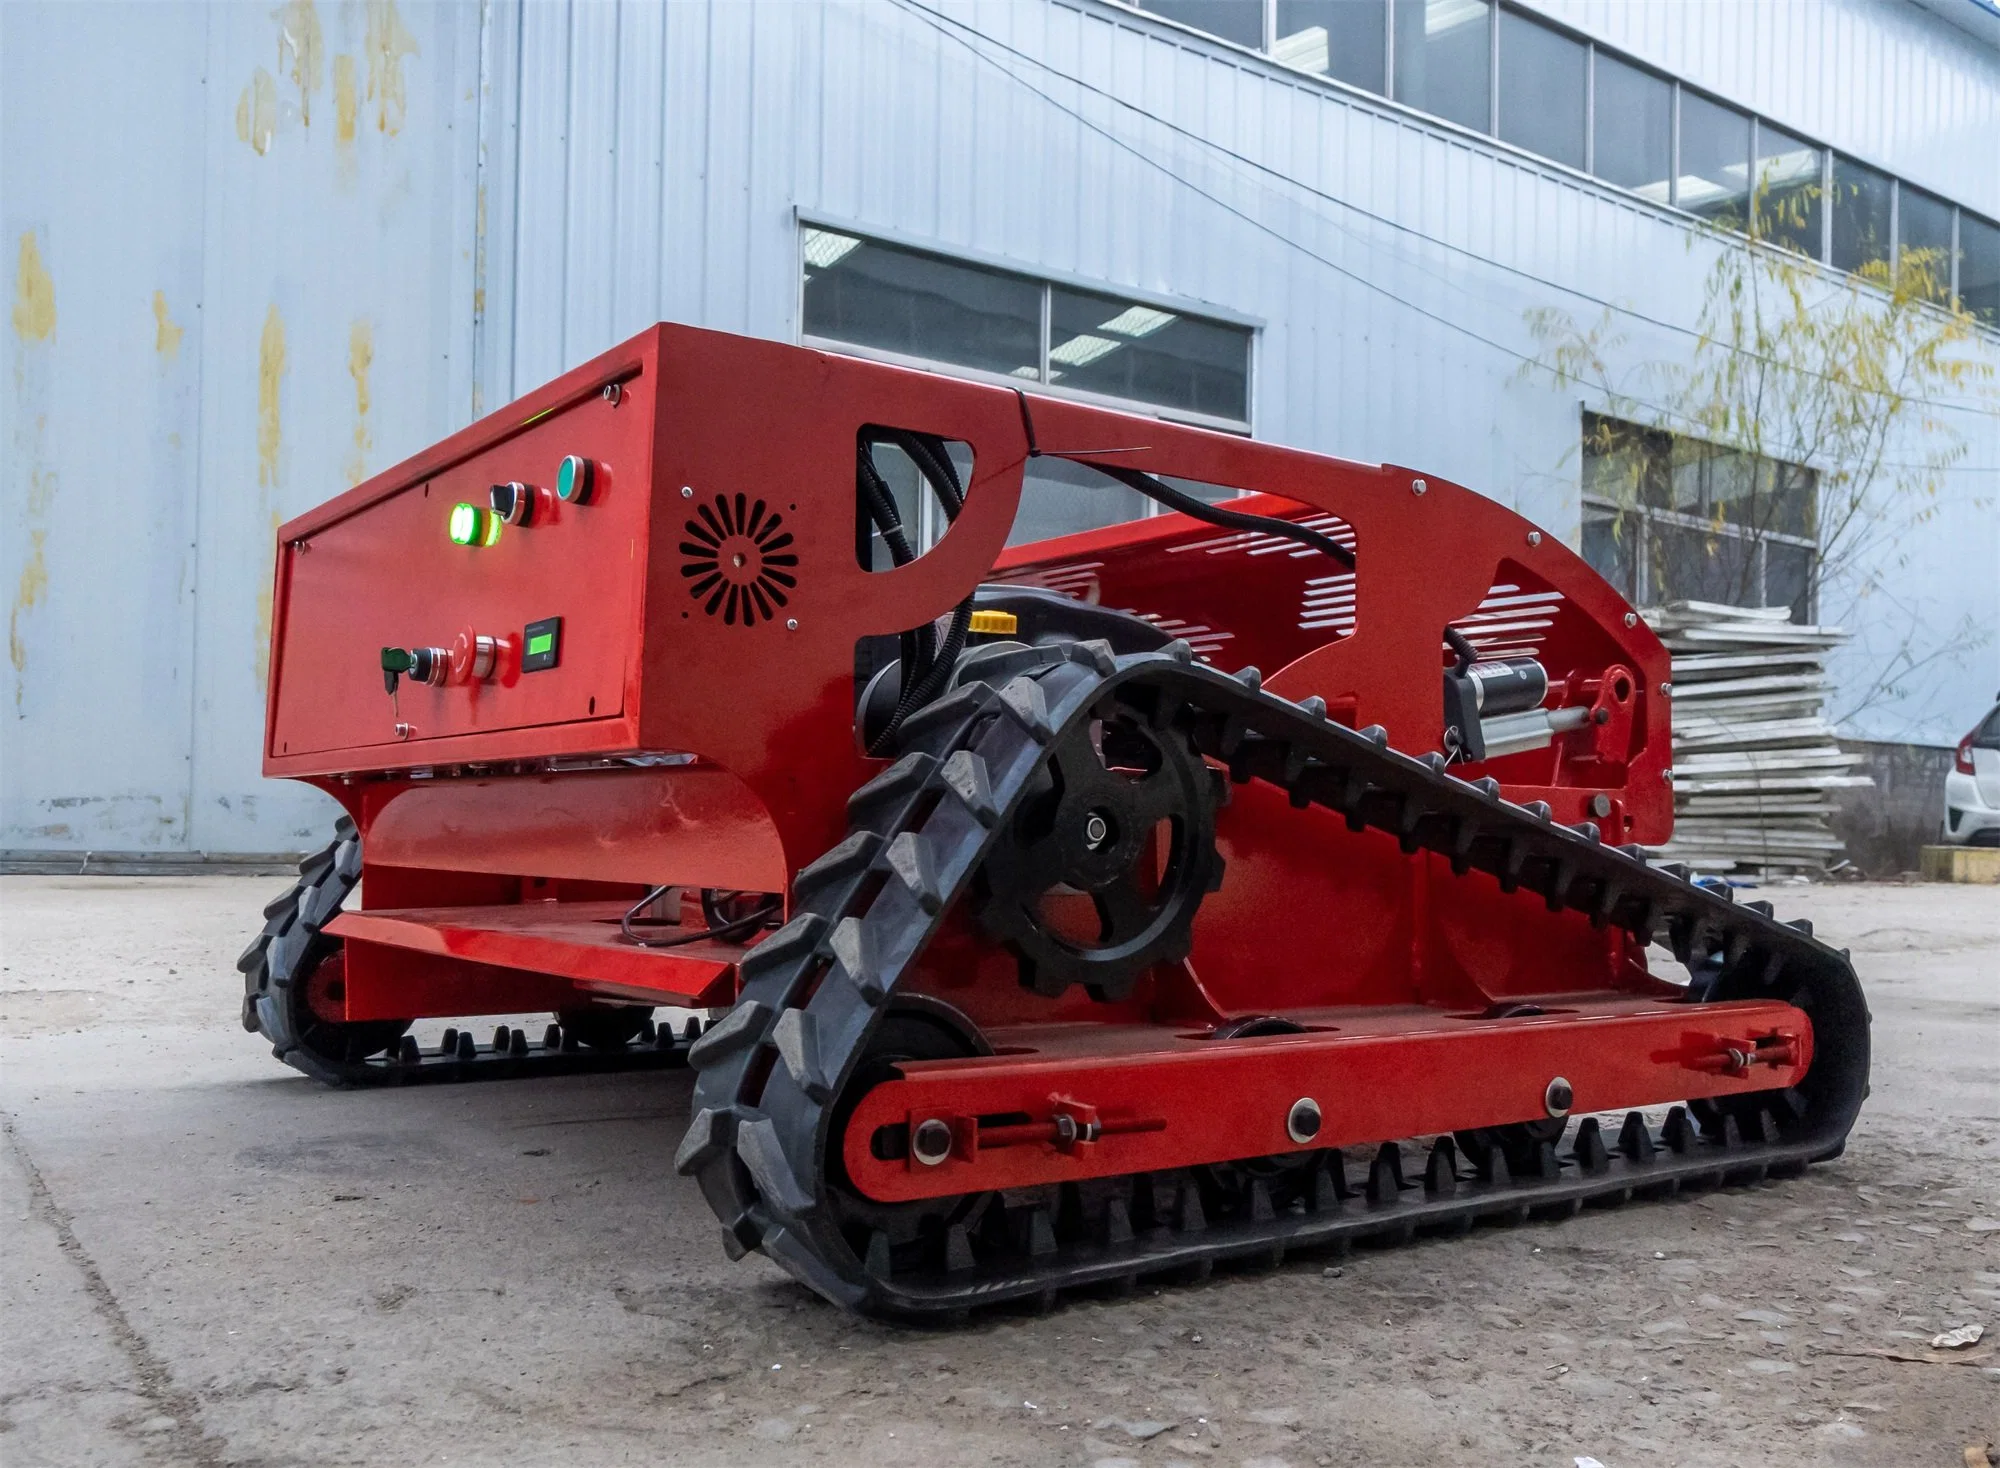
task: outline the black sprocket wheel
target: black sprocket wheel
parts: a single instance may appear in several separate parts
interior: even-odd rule
[[[981,927],[1017,955],[1023,985],[1046,997],[1058,997],[1079,982],[1098,1000],[1122,999],[1148,967],[1188,956],[1194,917],[1205,894],[1220,885],[1223,862],[1214,844],[1218,779],[1172,722],[1114,702],[1096,718],[1072,725],[1059,736],[1036,787],[1026,795],[1002,842],[989,853],[976,879],[973,912]]]

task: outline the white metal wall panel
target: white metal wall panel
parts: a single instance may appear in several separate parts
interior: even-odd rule
[[[263,782],[259,772],[274,525],[461,425],[470,413],[478,17],[476,10],[302,0],[271,6],[14,4],[0,5],[0,156],[10,283],[30,237],[55,296],[53,332],[11,332],[0,565],[18,589],[1,765],[0,844],[12,849],[265,851],[295,849],[324,835],[329,803],[302,785]]]
[[[1668,323],[1625,317],[1624,366],[1684,355],[1709,256],[1670,215],[1504,149],[1093,0],[943,0],[947,21],[893,0],[654,4],[607,0],[404,9],[385,37],[386,0],[281,7],[158,7],[103,14],[70,5],[0,4],[7,248],[31,232],[55,283],[56,329],[12,334],[3,569],[27,574],[38,529],[49,582],[24,580],[22,703],[6,723],[5,846],[272,849],[300,843],[323,817],[314,797],[256,778],[271,517],[291,514],[660,318],[796,339],[799,212],[1122,290],[1160,295],[1258,321],[1252,420],[1259,436],[1366,460],[1409,462],[1483,490],[1570,536],[1578,529],[1578,394],[1518,374],[1530,308],[1559,304],[1586,321],[1611,300]],[[1986,141],[2000,98],[1992,60],[1896,0],[1736,5],[1546,0],[1552,13],[1749,105],[1975,203],[2000,198]],[[1903,545],[1928,627],[2000,618],[1995,475],[1965,472],[1929,526]],[[1886,737],[1956,738],[1961,712],[1936,667],[1857,727]],[[371,64],[393,51],[407,104],[391,129],[368,87]],[[343,57],[358,88],[353,141],[343,141],[334,77]],[[1968,465],[2000,465],[2000,426],[1971,421]],[[306,16],[318,25],[323,82],[293,77]],[[156,346],[153,289],[185,334],[173,359]],[[1847,681],[1860,687],[1895,649],[1868,645],[1851,654]],[[966,22],[999,45],[964,46],[950,21]],[[131,99],[99,119],[89,95]]]

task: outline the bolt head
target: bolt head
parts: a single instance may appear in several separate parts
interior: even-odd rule
[[[1636,612],[1628,611],[1623,618],[1623,623],[1628,629],[1636,626],[1639,620]]]
[[[799,621],[795,618],[789,618],[786,623],[787,629],[795,632],[799,627]]]
[[[1292,1141],[1301,1145],[1309,1145],[1322,1129],[1323,1117],[1319,1105],[1313,1097],[1302,1097],[1295,1101],[1289,1110],[1287,1120],[1287,1135]]]
[[[1600,819],[1610,816],[1612,809],[1612,803],[1607,793],[1599,792],[1592,796],[1589,805],[1590,815]]]
[[[1531,546],[1538,546],[1542,541],[1542,535],[1540,531],[1532,530],[1526,535],[1527,543]]]
[[[1569,1114],[1574,1103],[1573,1089],[1565,1078],[1558,1076],[1550,1081],[1545,1090],[1544,1105],[1548,1116],[1553,1119],[1565,1117]]]
[[[1420,496],[1425,494],[1428,488],[1426,480],[1422,478],[1417,478],[1412,481],[1411,487],[1413,495]]]
[[[1669,682],[1662,682],[1659,686],[1659,693],[1662,698],[1671,698],[1672,694],[1672,684]]]
[[[949,1157],[952,1147],[952,1129],[948,1123],[938,1118],[931,1118],[918,1123],[911,1134],[911,1153],[919,1163],[928,1166],[939,1166]]]
[[[691,486],[683,486],[680,491],[680,494],[683,499],[692,499],[695,494]]]

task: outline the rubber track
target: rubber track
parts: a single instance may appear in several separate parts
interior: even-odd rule
[[[1217,1262],[1441,1229],[1786,1172],[1838,1155],[1867,1090],[1869,1014],[1847,958],[1810,937],[1810,924],[1776,922],[1767,903],[1740,904],[1689,882],[1685,869],[1649,867],[1640,848],[1606,846],[1593,824],[1562,827],[1543,806],[1506,803],[1495,782],[1459,780],[1435,753],[1416,759],[1390,749],[1380,728],[1356,731],[1328,721],[1317,698],[1294,703],[1261,691],[1254,668],[1231,677],[1196,663],[1187,645],[1116,658],[1104,643],[1082,643],[995,689],[974,684],[911,717],[901,757],[850,798],[848,838],[796,876],[793,918],[746,957],[739,1003],[692,1047],[696,1102],[676,1167],[699,1180],[734,1258],[757,1248],[834,1303],[871,1314],[931,1317],[1022,1298],[1045,1306],[1066,1288],[1131,1285],[1148,1274],[1203,1275]],[[1441,852],[1459,874],[1475,871],[1644,937],[1663,936],[1688,967],[1712,976],[1705,998],[1783,998],[1807,1011],[1815,1027],[1814,1062],[1798,1087],[1707,1110],[1701,1133],[1677,1107],[1657,1137],[1634,1112],[1609,1146],[1595,1117],[1583,1120],[1564,1159],[1545,1145],[1531,1176],[1511,1177],[1499,1153],[1461,1160],[1448,1138],[1432,1144],[1420,1183],[1406,1179],[1397,1143],[1376,1150],[1357,1188],[1339,1152],[1278,1208],[1260,1181],[1224,1216],[1210,1218],[1188,1174],[1126,1179],[1123,1197],[1063,1187],[1055,1206],[994,1208],[977,1228],[952,1227],[923,1266],[899,1267],[883,1235],[857,1255],[842,1236],[824,1190],[830,1111],[895,990],[1006,825],[1061,726],[1091,717],[1109,699],[1182,729],[1238,781],[1262,780],[1343,815],[1352,828],[1387,831],[1408,851]]]
[[[342,815],[336,823],[334,842],[301,862],[298,882],[264,908],[266,923],[239,958],[236,968],[245,975],[243,1027],[272,1041],[274,1056],[314,1079],[333,1086],[390,1086],[452,1081],[490,1080],[684,1066],[695,1035],[695,1020],[683,1035],[648,1024],[639,1041],[620,1049],[591,1049],[551,1023],[537,1040],[522,1031],[499,1027],[490,1043],[479,1044],[470,1030],[447,1029],[437,1050],[426,1050],[407,1034],[394,1049],[358,1060],[344,1060],[311,1048],[294,1030],[285,996],[323,927],[339,912],[361,876],[361,847],[352,819]]]

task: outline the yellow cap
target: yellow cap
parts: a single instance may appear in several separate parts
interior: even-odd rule
[[[974,610],[970,616],[969,632],[981,634],[1011,634],[1017,632],[1018,620],[1014,613],[998,610]]]

